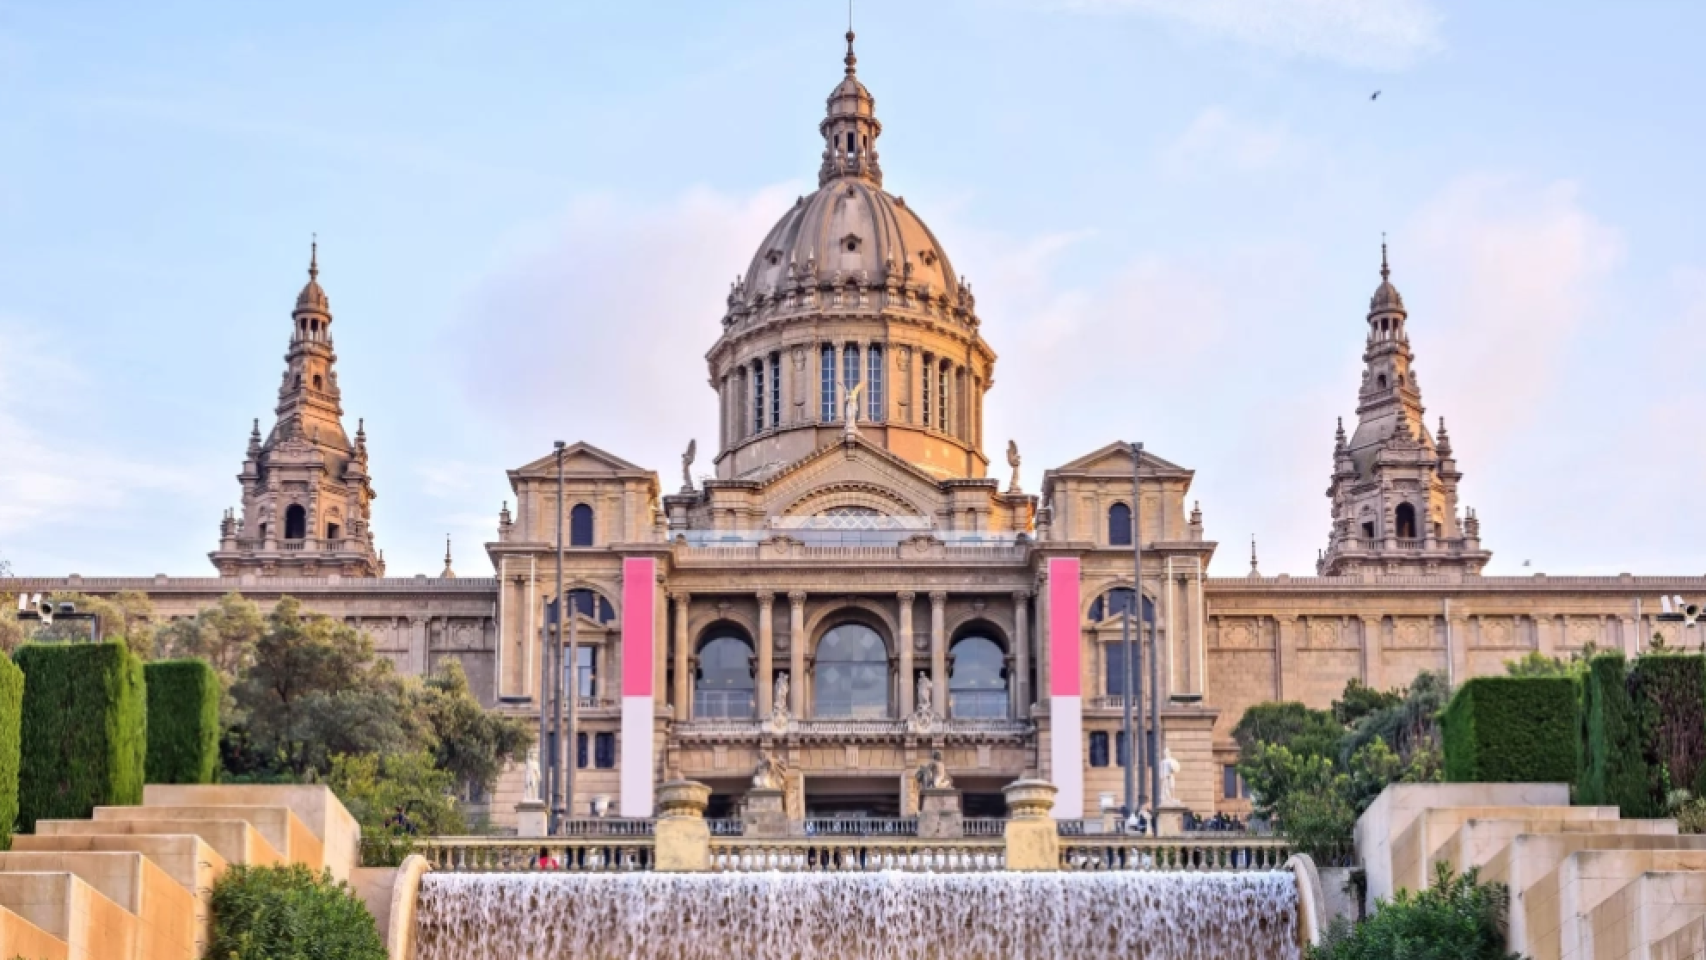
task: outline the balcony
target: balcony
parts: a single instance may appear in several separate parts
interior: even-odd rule
[[[808,740],[848,741],[899,740],[915,733],[907,720],[890,718],[809,718],[788,720],[785,732],[779,732],[771,721],[746,718],[696,719],[674,724],[673,735],[683,740],[756,741],[762,736],[785,736]],[[938,730],[948,738],[966,741],[1011,740],[1029,735],[1034,730],[1030,721],[1002,719],[956,717],[941,721]]]
[[[825,561],[886,562],[908,561],[1019,562],[1027,558],[1031,542],[1024,533],[976,531],[950,531],[931,529],[928,520],[904,524],[909,518],[876,518],[894,523],[871,528],[840,528],[785,524],[790,518],[778,518],[775,526],[755,529],[677,531],[673,536],[677,560],[689,563],[746,563],[756,561]]]

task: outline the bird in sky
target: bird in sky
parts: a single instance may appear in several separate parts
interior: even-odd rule
[[[1370,98],[1371,101],[1377,100],[1381,94],[1382,90],[1377,90],[1373,92]]]

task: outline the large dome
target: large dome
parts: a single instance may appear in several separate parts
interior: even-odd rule
[[[800,198],[768,234],[752,258],[737,297],[748,308],[806,286],[855,284],[861,287],[886,287],[892,278],[919,296],[934,300],[944,295],[957,305],[960,299],[960,284],[944,249],[918,215],[900,198],[863,179],[844,177],[831,181],[809,196]]]

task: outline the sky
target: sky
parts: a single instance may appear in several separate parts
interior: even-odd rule
[[[857,0],[859,75],[877,97],[885,186],[925,218],[976,291],[984,336],[999,354],[984,438],[995,455],[1016,439],[1033,492],[1045,469],[1121,439],[1192,469],[1218,576],[1243,574],[1254,537],[1263,574],[1308,575],[1328,533],[1334,418],[1353,420],[1368,304],[1386,235],[1431,425],[1444,416],[1495,573],[1706,573],[1706,177],[1706,73],[1697,64],[1706,4],[1355,0]],[[670,478],[689,439],[714,446],[717,408],[705,366],[728,288],[772,223],[815,182],[824,99],[840,77],[847,9],[839,0],[701,3],[129,3],[0,1],[0,558],[25,575],[209,575],[222,510],[234,505],[251,419],[270,420],[311,235],[318,235],[348,424],[365,419],[375,485],[374,530],[394,576],[438,572],[448,534],[461,575],[485,575],[508,470],[549,453],[553,440],[585,440]]]

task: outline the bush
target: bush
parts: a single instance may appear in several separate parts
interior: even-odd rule
[[[1593,657],[1584,680],[1579,741],[1581,753],[1575,802],[1584,805],[1618,806],[1624,818],[1647,818],[1659,815],[1659,802],[1653,793],[1641,738],[1640,717],[1629,695],[1626,662],[1622,655],[1614,653]]]
[[[334,882],[328,872],[317,875],[299,863],[286,866],[231,866],[215,884],[212,896],[212,931],[206,956],[223,960],[386,960],[387,953],[374,918],[346,883]]]
[[[18,795],[21,742],[21,715],[24,692],[24,673],[8,660],[0,658],[0,850],[9,849],[11,836],[18,817],[19,807]]]
[[[1454,878],[1442,863],[1429,890],[1412,896],[1409,891],[1400,891],[1392,901],[1381,901],[1372,917],[1355,927],[1343,918],[1334,920],[1320,946],[1309,950],[1310,960],[1520,960],[1507,950],[1509,896],[1503,884],[1480,884],[1475,869]]]
[[[1628,676],[1627,689],[1637,714],[1644,759],[1647,765],[1649,795],[1661,801],[1672,786],[1702,793],[1702,775],[1706,773],[1706,658],[1696,655],[1651,654],[1638,659]]]
[[[145,666],[148,723],[147,734],[146,779],[148,783],[169,784],[203,784],[213,782],[219,759],[220,718],[219,713],[221,690],[217,676],[209,664],[199,659],[152,662]]]
[[[142,663],[121,641],[98,644],[25,644],[13,655],[25,678],[20,727],[19,823],[23,831],[32,833],[37,819],[87,819],[95,806],[140,804],[147,750],[145,682]]]
[[[1489,677],[1471,679],[1458,689],[1444,713],[1444,775],[1447,782],[1573,782],[1577,781],[1579,686],[1570,677]]]

